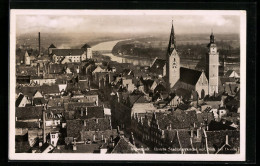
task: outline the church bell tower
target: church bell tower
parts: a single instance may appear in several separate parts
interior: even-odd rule
[[[179,79],[180,77],[180,58],[177,52],[176,47],[176,45],[175,36],[173,23],[172,25],[169,42],[166,58],[167,58],[166,67],[166,73],[168,81],[168,87],[171,88],[174,86]]]
[[[208,52],[206,58],[206,74],[208,78],[209,82],[209,89],[208,91],[210,96],[215,95],[213,94],[218,93],[218,89],[219,71],[219,53],[217,50],[217,45],[216,45],[213,33],[213,31],[210,36],[210,42],[207,47],[208,47]]]

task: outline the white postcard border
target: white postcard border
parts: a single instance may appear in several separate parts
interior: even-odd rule
[[[9,68],[9,134],[9,160],[117,160],[156,161],[245,161],[246,157],[246,107],[246,11],[236,10],[56,10],[14,9],[10,9],[10,25]],[[15,89],[16,81],[15,74],[16,68],[15,70],[16,30],[16,16],[19,15],[206,15],[236,15],[240,16],[240,88],[240,150],[240,154],[226,154],[224,155],[220,154],[216,155],[212,154],[93,154],[71,153],[53,154],[21,153],[15,153]]]

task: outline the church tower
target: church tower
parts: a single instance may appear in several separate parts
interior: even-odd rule
[[[218,93],[218,89],[219,71],[219,53],[217,50],[217,45],[216,45],[213,33],[213,31],[210,36],[210,42],[207,47],[208,47],[208,52],[206,58],[206,74],[208,78],[209,82],[209,89],[208,91],[210,96],[215,95],[213,94]]]
[[[26,50],[24,57],[24,64],[28,66],[31,64],[30,61],[30,57],[27,51]]]
[[[176,45],[174,29],[173,25],[172,23],[172,27],[169,42],[166,58],[167,58],[166,67],[166,74],[168,81],[168,87],[171,88],[174,86],[179,79],[180,77],[180,58],[178,54],[176,49]]]

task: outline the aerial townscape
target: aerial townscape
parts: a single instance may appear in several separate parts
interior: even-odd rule
[[[159,50],[165,52],[164,56],[157,55],[152,43],[132,38],[115,42],[113,49],[108,52],[104,49],[97,50],[93,48],[101,45],[97,42],[92,44],[83,43],[77,48],[60,48],[53,42],[48,43],[49,47],[44,50],[42,45],[44,33],[38,31],[37,38],[34,43],[37,47],[33,51],[28,43],[16,44],[16,90],[15,113],[15,153],[95,153],[106,154],[113,153],[168,154],[240,154],[240,75],[239,68],[232,68],[231,57],[227,58],[228,52],[221,51],[213,31],[207,35],[207,44],[202,45],[206,48],[201,54],[201,59],[194,58],[192,50],[187,51],[178,42],[173,25],[169,27],[166,48]],[[142,51],[140,47],[146,43],[144,50],[148,50],[151,58],[142,64],[143,57],[134,57]],[[116,57],[121,59],[115,62]],[[110,56],[106,56],[109,52]]]

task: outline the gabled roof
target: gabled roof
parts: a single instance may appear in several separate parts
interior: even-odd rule
[[[55,44],[52,44],[48,47],[51,48],[57,48],[53,45]]]
[[[163,73],[163,68],[166,64],[166,60],[156,58],[154,61],[154,62],[150,68],[150,72],[159,74],[163,74],[162,71]]]
[[[131,142],[125,139],[127,138],[121,137],[120,138],[118,142],[114,148],[111,153],[141,153],[134,145],[130,143]]]
[[[202,73],[203,72],[195,70],[182,67],[180,67],[180,81],[181,81],[188,84],[193,85],[195,85],[200,77]]]
[[[238,75],[236,71],[232,70],[228,70],[225,75],[227,77],[229,77],[234,71],[236,76],[237,75]]]
[[[36,87],[32,86],[27,86],[29,87],[25,86],[23,88],[22,86],[19,90],[18,88],[16,92],[17,93],[21,92],[23,95],[30,97],[28,98],[32,98],[36,91],[41,91],[41,87],[39,86],[34,86]]]
[[[51,52],[57,56],[61,56],[76,55],[82,55],[84,53],[84,49],[55,49]]]
[[[21,93],[18,98],[17,97],[15,104],[17,108],[19,106],[21,102],[24,97],[23,93],[22,95]]]

